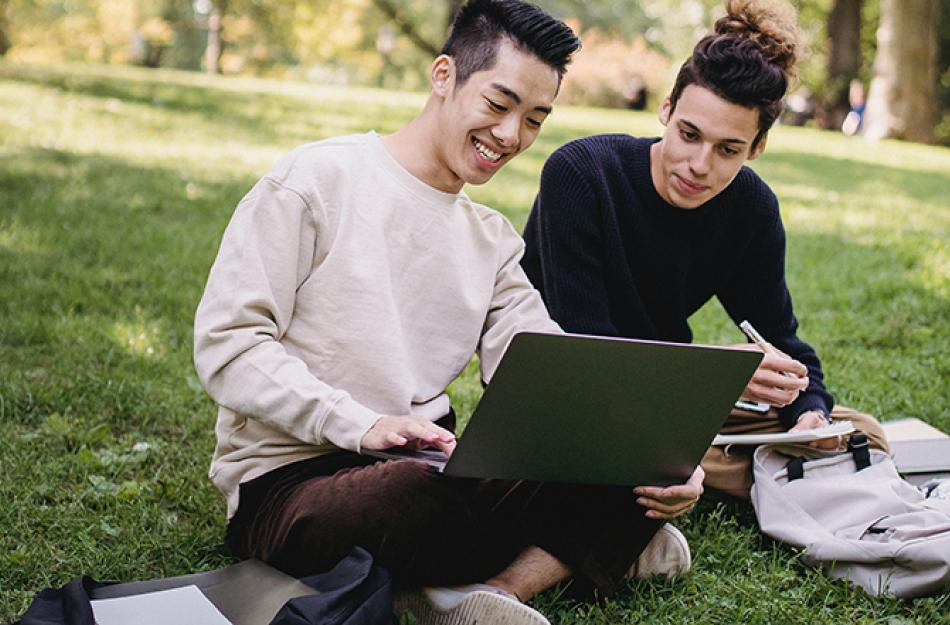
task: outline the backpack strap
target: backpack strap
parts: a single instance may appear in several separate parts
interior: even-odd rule
[[[857,471],[860,471],[870,466],[870,457],[869,442],[867,436],[862,433],[857,433],[852,435],[848,445],[848,450],[853,456]]]
[[[848,451],[852,454],[856,467],[856,471],[860,471],[870,466],[870,451],[868,437],[862,433],[857,433],[852,435],[848,445]],[[804,467],[805,459],[801,457],[794,457],[786,464],[787,478],[789,482],[804,478]]]
[[[804,458],[800,457],[794,457],[786,465],[788,481],[794,481],[803,478],[804,474]]]

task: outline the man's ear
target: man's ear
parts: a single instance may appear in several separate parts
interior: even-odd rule
[[[764,133],[761,137],[755,147],[750,153],[747,160],[754,160],[760,156],[764,152],[767,142],[768,137],[768,133]]]
[[[445,98],[454,88],[456,73],[456,67],[453,58],[444,54],[437,57],[431,65],[429,79],[432,92]]]
[[[672,110],[672,105],[670,97],[666,97],[661,104],[658,114],[659,121],[664,127],[668,124]]]

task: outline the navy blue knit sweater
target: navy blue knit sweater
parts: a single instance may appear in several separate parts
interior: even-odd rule
[[[782,424],[789,428],[802,412],[813,409],[830,411],[834,400],[824,387],[820,362],[814,350],[796,336],[797,324],[785,278],[785,235],[777,199],[768,186],[746,166],[723,192],[698,208],[687,210],[668,205],[657,193],[650,174],[650,146],[659,139],[643,139],[622,135],[598,135],[571,142],[557,150],[544,165],[539,192],[525,230],[526,252],[521,264],[534,285],[540,290],[553,318],[568,332],[680,342],[692,342],[688,318],[715,295],[736,324],[747,318],[771,343],[808,367],[810,383],[794,403],[778,411]]]

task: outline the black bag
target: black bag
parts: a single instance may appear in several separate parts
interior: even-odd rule
[[[393,612],[393,601],[389,573],[381,567],[373,565],[372,557],[361,548],[357,548],[342,560],[330,572],[301,579],[307,585],[320,590],[319,594],[292,599],[285,604],[274,618],[270,625],[395,625],[396,621]]]
[[[371,556],[364,550],[357,547],[330,571],[298,580],[311,589],[302,597],[297,581],[258,561],[246,561],[225,569],[180,577],[127,584],[111,584],[98,582],[87,576],[77,578],[60,588],[42,590],[18,623],[22,625],[95,625],[90,599],[125,596],[191,585],[197,585],[226,618],[236,625],[265,625],[273,613],[273,608],[262,618],[258,598],[265,588],[272,590],[270,598],[291,592],[294,598],[285,601],[269,625],[396,625],[393,612],[390,576],[386,570],[374,564]],[[258,614],[251,614],[251,606],[257,609]]]
[[[48,588],[41,591],[31,604],[29,608],[18,623],[22,625],[95,625],[93,614],[90,603],[90,598],[94,590],[107,584],[98,582],[87,576],[82,576],[71,581],[59,589]]]

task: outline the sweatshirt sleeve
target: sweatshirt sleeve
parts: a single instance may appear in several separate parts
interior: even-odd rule
[[[523,265],[531,281],[536,284],[552,317],[568,331],[605,336],[616,336],[620,334],[611,318],[603,252],[601,207],[591,187],[572,162],[570,153],[563,148],[552,155],[543,168],[539,191],[527,223],[524,235],[528,250]]]
[[[273,179],[263,178],[239,204],[227,228],[196,313],[194,331],[194,359],[199,378],[212,398],[221,406],[289,434],[299,440],[313,445],[329,443],[357,452],[363,434],[381,416],[352,399],[345,391],[333,388],[315,377],[302,360],[288,353],[280,341],[292,321],[296,291],[311,272],[324,216],[300,195]]]
[[[738,324],[747,319],[771,344],[806,366],[808,370],[809,384],[793,403],[778,410],[783,427],[791,428],[803,412],[816,409],[830,414],[834,401],[823,384],[823,374],[820,361],[814,349],[797,336],[798,325],[785,277],[786,238],[776,199],[770,191],[767,199],[773,205],[772,218],[760,234],[756,237],[739,264],[743,269],[720,291],[719,298],[732,320]]]
[[[519,263],[524,252],[524,242],[507,220],[499,248],[499,263],[490,303],[478,347],[482,381],[489,382],[512,338],[519,332],[526,331],[546,333],[562,333],[561,329],[550,317],[538,291],[534,289]]]

